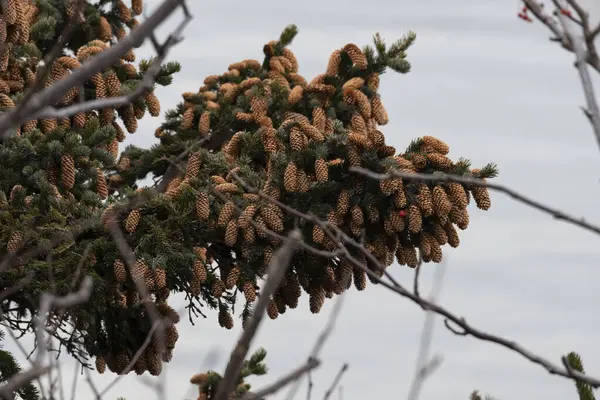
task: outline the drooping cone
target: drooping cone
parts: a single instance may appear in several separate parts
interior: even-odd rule
[[[242,287],[243,292],[247,303],[251,303],[255,301],[256,299],[256,290],[253,284],[249,282],[245,282]]]
[[[267,314],[269,317],[269,318],[273,320],[277,318],[279,314],[276,303],[272,298],[269,303],[267,307]]]
[[[138,225],[141,218],[141,213],[139,209],[133,209],[129,214],[125,221],[125,230],[129,233],[131,233],[135,231]]]
[[[186,179],[190,179],[196,177],[199,171],[201,164],[201,158],[200,153],[196,152],[194,152],[189,156],[186,168],[186,172],[185,177]]]
[[[229,272],[227,275],[226,281],[226,285],[227,289],[233,289],[238,281],[240,277],[241,272],[239,267],[233,267]]]
[[[121,283],[125,282],[127,277],[127,273],[125,265],[123,261],[117,258],[114,262],[113,267],[116,280],[116,281]]]
[[[63,155],[61,158],[61,176],[62,182],[66,189],[70,189],[74,186],[75,180],[75,163],[73,157],[70,155]]]
[[[210,203],[209,199],[208,194],[204,193],[198,193],[196,200],[196,214],[198,218],[202,220],[206,220],[209,218],[210,210]]]
[[[96,369],[98,372],[98,373],[102,374],[105,372],[106,366],[106,362],[103,356],[97,356],[95,361]]]
[[[7,244],[7,248],[8,252],[13,252],[17,251],[22,242],[23,238],[22,234],[19,231],[15,231],[11,236]]]
[[[225,309],[221,309],[219,312],[218,317],[218,321],[220,326],[225,328],[229,330],[233,328],[234,324],[233,318],[231,316],[229,312]]]
[[[318,286],[313,288],[310,293],[309,300],[309,306],[311,313],[315,314],[319,313],[325,301],[325,291],[322,287]]]
[[[103,172],[100,168],[97,168],[96,175],[96,193],[101,197],[99,198],[106,199],[108,196],[108,188],[105,176]]]
[[[144,97],[149,112],[151,116],[156,117],[160,115],[160,112],[161,108],[159,100],[154,92],[147,92]]]

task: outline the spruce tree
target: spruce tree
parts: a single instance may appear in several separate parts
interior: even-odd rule
[[[12,353],[4,349],[3,343],[6,335],[5,331],[0,330],[0,387],[14,375],[22,371],[22,369]],[[39,390],[31,383],[27,383],[17,391],[18,396],[23,400],[39,400]]]
[[[286,277],[271,300],[267,315],[273,319],[296,307],[303,291],[309,295],[311,313],[318,313],[326,300],[351,288],[366,289],[367,274],[344,258],[322,255],[339,245],[318,226],[245,189],[242,182],[293,208],[328,221],[365,246],[386,267],[395,262],[414,268],[419,261],[440,263],[443,245],[459,246],[458,232],[469,225],[469,202],[486,211],[492,203],[486,187],[397,179],[380,182],[348,171],[358,165],[380,173],[393,169],[430,174],[443,173],[487,179],[497,175],[494,163],[473,169],[467,159],[451,160],[447,143],[429,135],[414,140],[402,152],[389,145],[379,127],[390,119],[378,91],[381,75],[388,70],[406,74],[410,69],[406,52],[417,36],[412,32],[388,45],[376,34],[371,45],[361,48],[351,42],[331,53],[325,72],[309,81],[299,74],[298,61],[289,47],[298,31],[290,24],[277,39],[264,45],[262,61],[251,59],[234,62],[223,74],[207,76],[199,90],[182,94],[182,102],[168,112],[155,133],[158,143],[147,149],[129,145],[119,153],[119,145],[147,112],[157,117],[161,106],[151,90],[129,106],[78,114],[66,119],[31,121],[17,129],[18,134],[0,144],[0,237],[5,245],[0,256],[11,256],[10,267],[0,272],[0,291],[33,276],[28,285],[0,301],[1,310],[25,321],[35,315],[41,292],[69,293],[86,274],[94,277],[94,294],[89,302],[63,312],[58,331],[75,333],[59,337],[65,348],[87,366],[93,357],[98,371],[122,372],[153,327],[144,303],[151,302],[173,323],[166,330],[168,352],[158,355],[157,345],[148,347],[135,365],[134,372],[158,375],[171,356],[178,337],[176,325],[181,316],[167,303],[171,292],[185,292],[191,319],[201,314],[200,307],[216,309],[220,326],[231,329],[238,314],[244,321],[251,313],[272,253],[282,241],[267,230],[283,236],[296,225],[301,229],[307,244],[323,252],[297,251]],[[2,16],[7,29],[6,46],[1,71],[1,108],[14,107],[32,85],[42,59],[54,44],[73,9],[62,0],[9,0],[18,16]],[[141,11],[141,0],[133,1],[131,9],[120,0],[85,4],[83,23],[51,68],[46,85],[66,76],[82,62],[123,38]],[[57,107],[78,101],[122,95],[137,87],[151,60],[136,63],[133,50],[108,69],[92,77],[82,89],[73,88]],[[112,220],[120,225],[137,260],[129,271],[108,229]],[[167,86],[181,66],[174,62],[163,66],[155,83]],[[143,279],[152,296],[142,299],[133,280]],[[381,276],[381,271],[353,247],[351,254]],[[164,191],[140,183],[151,176]],[[100,216],[101,224],[89,224],[89,219]]]

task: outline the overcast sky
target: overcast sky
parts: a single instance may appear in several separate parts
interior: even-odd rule
[[[578,107],[584,102],[572,56],[550,41],[545,27],[538,23],[526,24],[516,17],[519,1],[473,0],[376,0],[284,1],[258,0],[251,2],[188,1],[195,18],[185,32],[186,39],[170,55],[184,67],[171,86],[158,91],[164,111],[178,104],[182,92],[197,90],[206,75],[223,73],[230,63],[247,58],[263,59],[262,44],[277,37],[288,23],[298,24],[300,32],[291,48],[299,60],[301,73],[308,78],[324,71],[330,52],[349,42],[368,44],[376,31],[390,42],[412,28],[419,36],[408,54],[414,70],[408,75],[384,74],[380,89],[391,120],[383,129],[389,143],[402,150],[412,139],[429,133],[450,143],[452,157],[468,156],[476,167],[494,160],[501,169],[497,181],[558,208],[600,223],[600,154],[589,125]],[[480,328],[512,339],[559,364],[560,356],[572,350],[582,352],[587,370],[600,377],[598,294],[593,294],[598,278],[599,238],[521,205],[501,194],[493,194],[491,211],[483,212],[471,207],[471,226],[461,234],[461,247],[449,253],[440,302]],[[322,353],[323,366],[314,374],[315,396],[320,399],[343,362],[351,364],[343,380],[344,400],[371,398],[405,398],[413,375],[424,315],[415,305],[377,286],[363,292],[349,291],[336,330]],[[443,356],[441,367],[426,383],[420,399],[465,399],[476,387],[503,400],[532,398],[575,399],[574,384],[551,375],[517,355],[491,344],[451,334],[437,318],[432,351]],[[220,355],[210,367],[222,370],[241,326],[239,319],[231,332],[218,327],[215,314],[209,314],[209,320],[198,320],[194,328],[183,318],[174,358],[166,370],[169,399],[196,398],[188,377],[208,367],[202,361],[215,349]],[[330,300],[318,316],[310,315],[305,295],[299,308],[273,321],[267,319],[254,344],[268,348],[269,376],[251,381],[260,386],[302,364],[334,305]],[[150,389],[132,374],[116,385],[107,398],[124,396],[131,400],[152,394]],[[160,119],[147,117],[130,141],[146,147],[155,142],[153,132]],[[390,269],[404,284],[412,285],[412,271],[396,265]],[[78,399],[93,398],[83,379],[78,386]],[[435,266],[424,266],[423,287],[428,288]],[[109,374],[93,378],[100,388],[107,384],[114,376]],[[160,29],[162,38],[173,27],[179,14]],[[65,375],[72,375],[74,363],[64,356]],[[160,0],[145,0],[150,10]],[[145,47],[137,54],[150,55],[151,48]]]

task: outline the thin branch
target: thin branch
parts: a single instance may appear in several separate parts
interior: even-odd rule
[[[323,400],[328,400],[339,383],[340,382],[343,375],[347,370],[349,366],[348,363],[344,363],[338,372],[331,385],[325,394]]]
[[[531,207],[548,214],[557,219],[570,223],[593,233],[600,234],[600,226],[594,225],[587,222],[581,216],[580,218],[567,214],[562,211],[550,207],[517,192],[502,185],[488,182],[484,180],[447,174],[434,174],[408,173],[397,170],[392,170],[385,174],[379,174],[367,169],[360,167],[350,167],[349,171],[378,180],[387,180],[395,178],[401,178],[409,180],[414,180],[440,182],[455,182],[468,185],[473,185],[482,186],[503,193],[516,200]]]
[[[281,389],[294,382],[299,380],[303,375],[320,366],[320,360],[309,358],[306,363],[264,388],[256,392],[247,394],[240,400],[262,400],[266,396],[277,393]]]
[[[46,341],[44,337],[45,327],[46,321],[51,309],[56,308],[60,309],[69,308],[87,302],[91,296],[93,287],[93,280],[91,276],[85,276],[81,283],[80,288],[77,292],[68,294],[62,298],[49,293],[42,293],[40,300],[40,305],[38,314],[35,320],[35,330],[36,340],[38,347],[36,356],[33,367],[27,370],[14,375],[7,381],[4,385],[0,386],[0,397],[11,397],[9,395],[31,381],[38,378],[48,372],[54,365],[42,365],[42,361],[46,353]]]
[[[253,315],[249,320],[240,338],[232,351],[222,380],[220,381],[218,390],[215,400],[226,400],[233,389],[237,380],[245,358],[248,352],[253,339],[261,322],[271,297],[284,277],[287,270],[302,238],[300,230],[296,229],[291,231],[287,238],[279,249],[275,252],[269,265],[267,281],[261,290],[258,301],[253,311]]]

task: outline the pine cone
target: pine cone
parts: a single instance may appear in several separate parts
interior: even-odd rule
[[[216,298],[220,298],[223,294],[226,288],[225,283],[221,280],[217,278],[213,283],[212,286],[211,291],[214,297]]]
[[[125,23],[129,22],[132,18],[132,15],[130,9],[124,4],[122,0],[116,0],[116,15]]]
[[[56,129],[58,127],[58,123],[56,119],[57,118],[43,118],[39,121],[40,123],[42,132],[45,133],[49,133]]]
[[[290,146],[293,151],[301,151],[305,146],[305,139],[304,135],[299,128],[294,126],[290,130],[289,136]]]
[[[430,147],[436,151],[437,152],[443,155],[447,155],[449,152],[449,146],[444,142],[439,139],[432,136],[425,136],[421,138],[422,144],[423,146]]]
[[[293,87],[293,89],[289,92],[288,97],[288,103],[291,107],[292,106],[296,104],[303,98],[304,90],[302,86],[298,85]]]
[[[106,368],[106,362],[103,356],[97,356],[95,361],[96,369],[98,373],[102,374],[105,372]]]
[[[436,185],[433,190],[432,197],[433,207],[436,215],[444,217],[448,215],[453,205],[450,202],[446,193],[442,187],[438,185]]]
[[[226,288],[229,289],[233,289],[240,278],[241,272],[239,267],[233,267],[229,272],[227,275],[226,282]]]
[[[194,121],[194,116],[195,116],[193,108],[189,108],[183,113],[180,125],[181,129],[191,129],[193,125]]]
[[[129,214],[125,221],[125,230],[129,233],[133,233],[136,229],[139,222],[141,218],[141,214],[139,210],[140,209],[133,209]]]
[[[349,210],[350,206],[350,192],[346,190],[342,190],[339,196],[337,201],[336,210],[337,214],[341,217],[345,216]]]
[[[18,231],[15,231],[11,236],[7,244],[7,251],[13,253],[11,252],[16,252],[20,246],[22,242],[23,238],[22,234]]]
[[[488,189],[484,186],[476,186],[471,189],[471,192],[476,203],[477,207],[483,210],[488,210],[491,206],[491,201]]]
[[[358,205],[354,205],[351,210],[351,215],[352,223],[358,226],[362,227],[364,224],[364,215],[362,210]]]
[[[343,47],[342,51],[343,51],[349,56],[353,63],[358,69],[363,70],[367,69],[368,65],[367,59],[363,52],[357,45],[350,43]]]
[[[437,153],[427,153],[427,160],[435,167],[440,169],[444,171],[452,168],[453,164],[452,160],[444,155]]]
[[[378,73],[375,72],[370,74],[367,78],[367,85],[371,90],[376,91],[378,90],[380,82],[380,78]]]
[[[353,275],[355,288],[359,291],[363,291],[366,287],[367,275],[365,271],[361,268],[357,267],[353,267]]]
[[[278,316],[279,314],[276,302],[272,299],[269,303],[267,307],[267,315],[268,315],[270,319],[275,320]]]
[[[326,182],[329,180],[328,173],[328,166],[325,160],[321,158],[320,158],[316,160],[315,165],[315,175],[318,182]]]
[[[283,217],[283,212],[276,205],[272,204],[268,204],[260,209],[260,213],[264,220],[267,226],[273,231],[278,233],[283,232],[284,228]]]
[[[426,217],[432,215],[434,210],[433,207],[432,196],[431,192],[429,188],[424,182],[419,185],[419,191],[417,197],[418,205],[422,212],[423,217]]]
[[[162,371],[162,361],[159,355],[152,349],[149,346],[146,350],[146,356],[148,371],[151,375],[155,376],[159,376]]]
[[[219,214],[217,222],[217,226],[222,228],[226,227],[228,223],[233,217],[235,213],[235,207],[233,202],[229,201],[223,205]]]
[[[389,118],[386,110],[382,103],[379,94],[373,98],[371,103],[372,105],[372,110],[373,116],[379,125],[385,125],[389,122]]]
[[[298,188],[298,183],[297,168],[295,164],[292,162],[287,165],[284,174],[284,187],[286,191],[291,192],[296,192]]]
[[[70,189],[74,186],[75,180],[75,163],[73,157],[70,155],[63,155],[61,158],[61,176],[62,182],[66,189]]]
[[[206,111],[204,111],[200,117],[198,121],[198,132],[202,135],[207,135],[210,131],[210,112]]]
[[[220,326],[225,328],[229,330],[233,328],[234,324],[233,318],[231,316],[227,310],[223,308],[221,308],[218,315],[218,321]]]
[[[143,11],[143,0],[132,0],[132,8],[131,8],[135,16],[136,15],[141,15]]]
[[[165,344],[168,349],[173,349],[179,337],[179,334],[177,329],[175,325],[169,325],[165,330]]]
[[[201,283],[204,283],[207,279],[208,276],[206,267],[205,266],[203,261],[199,260],[195,260],[193,266],[193,270],[195,279]]]
[[[148,268],[145,263],[141,260],[137,260],[131,272],[133,280],[136,281],[143,279],[145,275]]]
[[[122,283],[126,282],[127,274],[125,265],[122,260],[118,259],[116,259],[113,264],[114,274],[117,282]]]
[[[154,277],[156,285],[157,288],[161,289],[166,288],[166,272],[164,269],[160,268],[157,267],[154,271]]]
[[[335,50],[330,56],[327,66],[326,70],[325,75],[330,76],[334,76],[338,74],[341,60],[341,53],[343,53],[339,50]]]
[[[204,220],[208,220],[210,213],[210,202],[208,194],[202,192],[197,195],[196,200],[196,214],[199,219]]]
[[[451,247],[455,248],[459,246],[460,242],[460,240],[458,234],[453,225],[451,222],[447,222],[443,227],[446,233],[448,239],[448,243]]]
[[[449,215],[450,221],[456,224],[459,229],[464,230],[468,227],[469,223],[469,215],[467,210],[459,208],[455,205],[454,205]]]
[[[421,231],[422,227],[422,217],[421,212],[417,206],[413,204],[409,207],[408,218],[409,222],[408,226],[411,233],[417,233]]]
[[[326,122],[326,116],[325,112],[322,107],[315,107],[312,111],[312,120],[313,126],[319,130],[320,131],[324,131]]]
[[[242,290],[244,294],[247,303],[251,303],[255,301],[256,299],[256,290],[254,286],[251,282],[245,282],[242,286]]]
[[[313,229],[312,238],[313,242],[317,243],[322,244],[325,238],[325,233],[323,229],[318,225],[314,225]]]
[[[468,199],[467,194],[464,188],[460,183],[454,182],[449,182],[447,185],[447,193],[451,202],[460,209],[466,208],[468,204]]]

